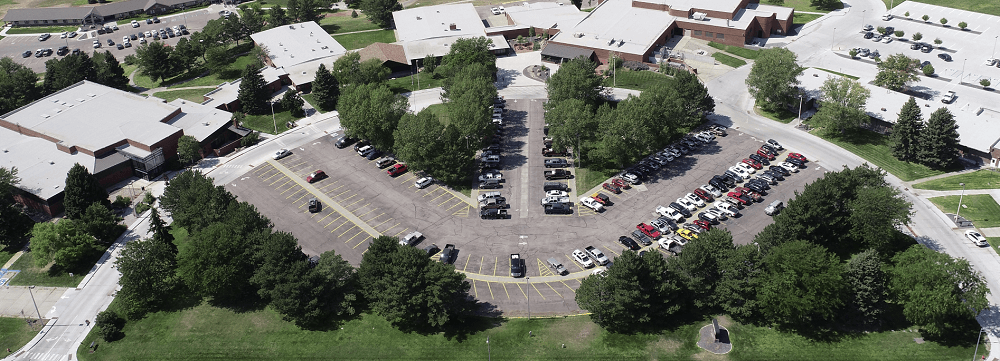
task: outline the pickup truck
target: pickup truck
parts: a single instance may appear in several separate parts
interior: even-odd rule
[[[593,246],[586,246],[585,250],[593,259],[597,263],[600,265],[606,265],[609,263],[609,259],[603,254],[603,252]]]
[[[505,202],[505,198],[501,197],[495,198],[488,198],[483,201],[479,202],[480,209],[504,209],[510,206]]]
[[[455,254],[456,252],[455,245],[451,244],[446,244],[446,245],[440,256],[440,261],[446,264],[452,264],[455,260]]]
[[[402,238],[398,243],[403,246],[408,246],[412,245],[420,240],[424,237],[421,232],[415,231],[411,232]]]
[[[957,94],[953,91],[949,91],[942,97],[941,101],[944,103],[952,103],[955,99]]]
[[[480,213],[481,219],[506,219],[508,215],[507,210],[501,209],[481,209]]]
[[[520,258],[519,254],[511,254],[510,257],[511,277],[521,277],[524,275],[525,265],[524,259]]]
[[[567,270],[556,258],[552,257],[547,260],[547,261],[549,265],[556,273],[560,275],[564,275],[569,274]]]
[[[544,171],[544,176],[546,180],[569,179],[574,176],[568,171],[564,169],[556,169],[554,170],[548,170]]]

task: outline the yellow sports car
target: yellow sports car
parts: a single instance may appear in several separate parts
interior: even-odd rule
[[[697,234],[696,234],[690,230],[682,228],[681,228],[676,231],[678,235],[689,241],[693,239],[698,238]]]

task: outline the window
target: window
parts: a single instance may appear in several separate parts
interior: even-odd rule
[[[702,35],[702,31],[698,30],[695,30],[694,33],[695,36],[700,36]]]
[[[716,38],[719,39],[724,39],[724,34],[720,33],[716,33]]]
[[[711,38],[714,36],[714,33],[710,32],[705,32],[706,37]]]

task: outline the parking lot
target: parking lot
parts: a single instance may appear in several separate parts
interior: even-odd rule
[[[52,48],[54,52],[61,46],[68,46],[71,51],[77,48],[89,54],[95,51],[109,51],[121,62],[125,56],[135,54],[135,50],[139,44],[139,40],[132,40],[133,46],[121,50],[107,44],[107,39],[112,39],[116,45],[122,41],[122,37],[140,32],[157,30],[184,24],[191,33],[202,30],[209,20],[219,18],[218,12],[213,9],[218,6],[188,12],[160,17],[161,22],[147,25],[143,19],[138,28],[132,28],[128,21],[120,21],[119,30],[109,34],[97,35],[96,30],[81,31],[76,38],[60,38],[60,33],[54,33],[47,41],[38,41],[38,34],[30,35],[9,35],[0,40],[0,57],[10,57],[16,62],[27,66],[36,72],[45,72],[45,61],[62,56],[54,54],[37,58],[33,55],[26,58],[22,57],[22,53],[27,50],[34,52],[38,49]],[[173,46],[183,37],[189,37],[189,35],[183,35],[161,41],[168,45]],[[101,48],[94,49],[92,43],[96,39],[101,41]]]

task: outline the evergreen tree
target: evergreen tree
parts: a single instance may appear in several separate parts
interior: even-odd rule
[[[942,107],[931,114],[926,126],[921,134],[920,143],[919,160],[924,164],[934,168],[941,169],[946,168],[958,159],[959,135],[957,131],[958,125],[956,124],[953,116],[947,108]]]
[[[264,113],[264,109],[270,95],[260,69],[252,64],[247,64],[239,87],[238,96],[243,113],[259,115]]]
[[[43,90],[45,94],[50,94],[60,90],[83,80],[94,80],[96,77],[93,60],[85,53],[81,53],[66,56],[60,59],[56,57],[45,62],[46,70],[43,83]]]
[[[290,22],[289,21],[288,16],[285,10],[280,6],[276,5],[272,5],[270,9],[267,12],[267,13],[269,19],[268,24],[271,28],[286,25]]]
[[[300,15],[300,9],[299,5],[298,0],[287,0],[287,12],[288,23],[296,23]]]
[[[304,100],[299,96],[298,91],[293,89],[285,92],[280,102],[281,108],[289,110],[293,117],[300,118],[305,116],[304,109],[302,108],[304,104]]]
[[[69,170],[65,183],[63,203],[66,217],[72,219],[78,219],[92,203],[98,202],[106,206],[110,204],[107,191],[101,186],[96,178],[91,174],[87,168],[77,163]]]
[[[40,95],[40,88],[37,84],[37,75],[29,68],[21,64],[16,63],[9,57],[0,58],[0,114],[5,114],[37,99]]]
[[[312,83],[312,89],[313,99],[317,102],[316,107],[323,111],[328,111],[335,110],[340,95],[339,82],[322,63],[317,70],[315,79]]]
[[[888,280],[881,257],[875,249],[869,249],[861,253],[855,255],[847,262],[845,276],[848,282],[851,294],[849,305],[853,312],[848,313],[856,318],[854,322],[877,327],[881,322],[881,318],[885,308],[888,295]]]
[[[158,242],[163,244],[171,249],[175,256],[178,251],[177,247],[174,242],[174,238],[170,231],[170,226],[165,223],[159,215],[157,207],[151,207],[149,232],[151,236],[150,240],[154,242]]]
[[[922,113],[914,98],[910,97],[908,101],[904,104],[899,114],[891,135],[893,155],[898,159],[904,161],[913,161],[917,160],[919,148],[919,142],[923,128]]]
[[[95,82],[117,89],[124,90],[127,88],[129,80],[123,68],[120,63],[110,51],[106,51],[103,53],[95,53],[92,59],[93,60],[96,76],[94,79]]]

